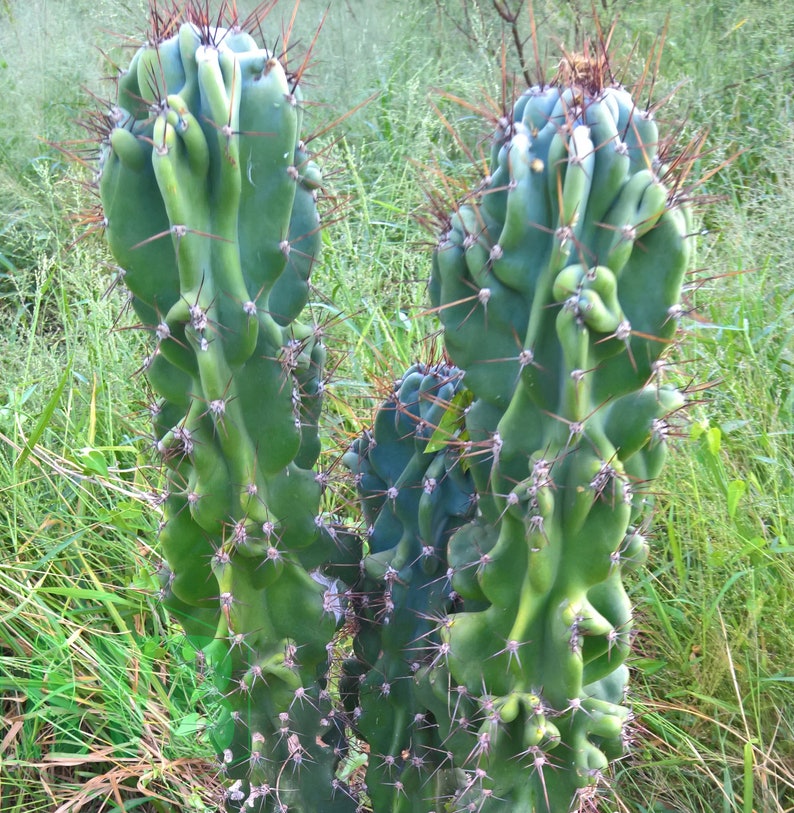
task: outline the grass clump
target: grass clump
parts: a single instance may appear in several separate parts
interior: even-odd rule
[[[0,699],[4,733],[0,758],[0,806],[5,811],[132,809],[162,811],[200,797],[199,784],[209,791],[213,784],[209,747],[196,749],[196,733],[202,730],[204,690],[185,660],[180,632],[172,628],[155,601],[156,583],[151,575],[156,556],[150,547],[157,523],[147,504],[146,480],[136,466],[144,461],[141,437],[145,425],[134,406],[140,397],[134,376],[137,343],[113,329],[120,301],[106,298],[106,257],[100,246],[74,242],[78,234],[63,213],[76,212],[75,187],[68,180],[47,177],[27,204],[32,220],[39,217],[34,203],[47,188],[54,217],[38,223],[49,249],[37,247],[17,269],[0,308],[0,352],[4,371],[0,405],[0,568]]]

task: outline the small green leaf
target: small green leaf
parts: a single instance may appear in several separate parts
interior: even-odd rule
[[[667,661],[649,658],[637,658],[632,660],[632,665],[646,676],[651,676],[667,666]]]
[[[719,568],[725,565],[728,559],[728,555],[724,550],[718,549],[712,549],[708,552],[707,559],[709,567],[714,568]]]
[[[746,493],[747,486],[745,480],[733,480],[728,484],[727,495],[727,507],[729,517],[733,519],[735,516],[738,504],[742,497]]]
[[[45,586],[38,588],[41,594],[56,595],[75,600],[97,601],[104,603],[110,603],[129,606],[130,604],[129,600],[117,594],[89,588]]]
[[[425,454],[436,453],[449,445],[450,440],[462,441],[466,439],[463,420],[466,411],[473,401],[473,393],[465,389],[458,391],[452,399],[441,420],[431,436],[425,448]]]
[[[780,536],[772,540],[770,544],[770,551],[777,554],[783,554],[794,553],[794,545],[789,545],[786,536]]]
[[[88,475],[92,474],[96,474],[104,477],[108,477],[108,464],[103,454],[98,449],[84,448],[78,454],[78,456],[83,468],[83,473]]]
[[[147,639],[144,643],[141,649],[142,654],[147,658],[153,660],[163,660],[167,655],[167,650],[160,644],[159,640]]]
[[[18,468],[25,462],[45,430],[60,400],[71,373],[71,359],[70,359],[56,388],[41,414],[37,423],[30,435],[24,447],[17,458],[14,465]]]
[[[757,741],[755,738],[745,743],[744,748],[743,804],[743,813],[753,813],[754,809],[753,798],[754,800],[754,759],[753,746]]]
[[[767,549],[767,543],[765,539],[759,536],[756,536],[746,541],[746,543],[739,552],[740,557],[755,555],[757,557]]]
[[[174,736],[179,737],[192,736],[205,730],[207,725],[206,717],[194,712],[187,715],[181,719],[176,727],[173,731]]]
[[[696,421],[691,425],[690,436],[693,441],[696,441],[703,436],[708,429],[708,420],[702,420],[700,421]]]
[[[722,433],[719,427],[710,427],[706,433],[706,440],[708,449],[711,454],[716,457],[719,455],[721,446],[721,439]]]
[[[340,774],[339,778],[345,781],[351,777],[358,769],[367,763],[367,754],[361,751],[353,750],[342,765],[340,769]]]
[[[181,651],[181,655],[183,659],[186,663],[191,663],[196,660],[197,652],[195,648],[188,643],[187,643],[182,646]]]

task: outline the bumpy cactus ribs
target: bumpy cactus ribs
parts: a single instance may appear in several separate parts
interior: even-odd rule
[[[227,701],[227,721],[213,732],[229,780],[228,807],[265,810],[352,810],[355,806],[333,774],[345,747],[342,727],[334,721],[327,686],[328,645],[337,625],[334,579],[322,572],[347,554],[320,511],[321,483],[312,470],[319,452],[317,419],[323,394],[325,349],[320,329],[296,321],[308,298],[308,278],[321,246],[316,201],[321,175],[299,138],[302,113],[299,75],[287,73],[277,57],[256,43],[234,18],[210,21],[200,3],[191,3],[162,17],[153,5],[153,33],[121,77],[102,148],[99,183],[110,247],[123,272],[135,314],[153,339],[143,367],[153,392],[154,443],[165,469],[160,540],[166,563],[161,572],[164,601],[182,624]]]
[[[435,808],[438,788],[443,788],[450,769],[438,728],[415,679],[416,672],[440,643],[439,620],[447,615],[455,603],[448,580],[447,544],[451,535],[473,515],[475,506],[472,478],[461,462],[457,422],[444,422],[462,388],[462,371],[447,365],[415,364],[399,379],[391,396],[379,407],[372,429],[356,440],[343,459],[354,474],[365,518],[368,555],[362,560],[360,578],[353,588],[358,630],[354,643],[354,657],[346,659],[341,692],[356,731],[368,744],[371,753],[365,779],[374,811],[417,811]]]
[[[466,719],[479,738],[462,763],[470,778],[456,809],[539,811],[558,813],[572,809],[599,784],[610,760],[622,752],[629,712],[623,704],[628,674],[625,663],[632,631],[632,608],[621,577],[647,555],[643,533],[651,500],[648,482],[658,475],[665,453],[669,415],[683,405],[685,396],[663,381],[664,357],[673,342],[689,255],[689,211],[662,154],[654,114],[638,107],[628,90],[610,81],[605,58],[567,57],[553,82],[528,89],[496,127],[488,175],[479,190],[456,207],[434,253],[431,296],[445,329],[445,347],[474,397],[466,417],[480,515],[452,536],[448,556],[456,571],[451,584],[460,596],[485,607],[452,615],[442,631],[450,677],[476,705]],[[465,727],[459,718],[448,721],[450,739]]]
[[[633,618],[623,576],[645,562],[653,480],[664,464],[671,417],[687,400],[664,376],[681,312],[682,281],[690,259],[690,215],[679,171],[690,163],[661,147],[654,115],[611,79],[606,58],[567,55],[553,81],[528,89],[496,124],[487,176],[447,219],[432,258],[431,302],[444,327],[445,363],[413,365],[377,410],[373,428],[353,441],[342,461],[353,472],[366,532],[345,531],[329,519],[352,511],[323,495],[329,478],[316,470],[326,354],[322,328],[300,321],[321,242],[317,204],[322,175],[301,139],[301,79],[247,33],[227,2],[212,20],[200,1],[160,12],[152,3],[152,33],[118,81],[118,98],[102,121],[99,181],[107,235],[141,327],[151,338],[142,367],[150,386],[155,451],[162,463],[163,485],[154,498],[161,512],[162,594],[223,698],[225,711],[213,734],[227,780],[228,810],[350,813],[371,804],[375,813],[493,812],[563,813],[588,804],[626,742],[630,710],[624,705]],[[344,782],[350,732],[365,743],[367,781],[354,790]],[[351,644],[344,663],[328,664],[342,618]]]

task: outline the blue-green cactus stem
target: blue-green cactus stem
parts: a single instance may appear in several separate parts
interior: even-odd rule
[[[368,555],[361,561],[361,578],[353,588],[359,631],[354,645],[358,659],[346,664],[346,701],[357,731],[367,740],[371,754],[365,779],[374,808],[383,811],[431,811],[439,804],[435,795],[449,780],[450,768],[437,726],[415,689],[414,674],[440,643],[436,626],[456,601],[447,572],[446,546],[451,535],[474,511],[472,481],[460,459],[459,427],[444,417],[453,413],[462,375],[455,368],[418,364],[408,369],[377,413],[372,431],[357,439],[343,459],[355,476],[368,527]]]

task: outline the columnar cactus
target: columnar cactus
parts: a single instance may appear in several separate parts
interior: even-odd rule
[[[354,473],[362,505],[369,553],[361,562],[361,579],[352,587],[351,608],[356,614],[355,657],[346,660],[342,694],[356,732],[368,743],[370,752],[366,781],[373,810],[412,813],[433,808],[437,797],[452,780],[445,747],[438,735],[439,729],[415,684],[415,674],[440,642],[438,622],[450,612],[456,600],[450,589],[446,551],[450,535],[474,514],[474,493],[470,474],[461,461],[457,442],[460,429],[454,421],[443,423],[462,384],[462,372],[446,365],[413,365],[397,383],[391,396],[379,407],[372,429],[355,441],[343,460]]]
[[[633,613],[621,577],[647,555],[643,530],[650,498],[647,483],[657,475],[664,458],[669,415],[683,405],[685,396],[663,381],[664,355],[672,343],[681,311],[682,281],[689,259],[689,212],[662,156],[653,113],[638,108],[628,91],[610,81],[605,58],[567,57],[551,84],[529,88],[497,126],[488,177],[451,217],[434,254],[430,296],[441,317],[447,354],[463,371],[474,401],[466,413],[467,447],[479,498],[479,515],[451,538],[448,553],[456,594],[481,609],[452,613],[441,628],[443,658],[450,675],[423,675],[436,692],[439,720],[456,708],[447,724],[450,750],[469,777],[456,798],[456,810],[567,812],[594,791],[612,758],[622,753],[629,714],[624,701]],[[465,731],[475,731],[476,742],[454,743]],[[446,698],[451,684],[467,705]]]
[[[308,277],[321,245],[316,200],[321,175],[299,139],[302,110],[297,75],[288,75],[276,56],[260,46],[234,20],[210,22],[201,4],[189,4],[166,20],[154,14],[156,29],[120,78],[101,155],[99,183],[110,247],[121,268],[135,314],[152,338],[143,369],[151,386],[155,449],[164,464],[165,486],[156,498],[164,513],[159,538],[166,562],[161,573],[165,603],[180,620],[228,705],[227,719],[213,732],[229,782],[228,807],[250,810],[343,811],[356,808],[334,773],[344,747],[344,731],[334,716],[327,683],[329,646],[341,615],[333,580],[322,569],[344,560],[350,538],[340,539],[320,511],[322,480],[312,470],[319,452],[317,419],[323,394],[325,348],[321,329],[295,321],[307,301]]]
[[[363,803],[338,772],[350,729],[368,746],[366,785],[374,813],[425,813],[445,811],[567,813],[594,793],[611,759],[623,752],[630,713],[624,703],[633,613],[622,576],[644,561],[651,489],[665,457],[670,415],[685,404],[685,395],[664,381],[665,355],[674,341],[689,250],[689,211],[659,142],[655,118],[610,78],[605,57],[567,56],[552,83],[530,88],[497,124],[487,178],[449,217],[433,256],[430,298],[442,321],[448,364],[412,366],[377,413],[372,431],[355,440],[343,459],[355,478],[367,530],[363,540],[334,526],[322,509],[326,476],[316,472],[326,352],[321,328],[300,322],[320,244],[317,198],[321,175],[302,142],[300,81],[232,18],[211,20],[201,2],[160,14],[153,5],[154,31],[118,81],[118,97],[105,119],[98,180],[107,235],[141,326],[151,338],[142,369],[150,384],[155,453],[161,458],[165,484],[153,498],[161,510],[162,592],[227,705],[213,734],[228,781],[228,810],[348,812]],[[341,618],[355,638],[337,686],[328,665]]]

